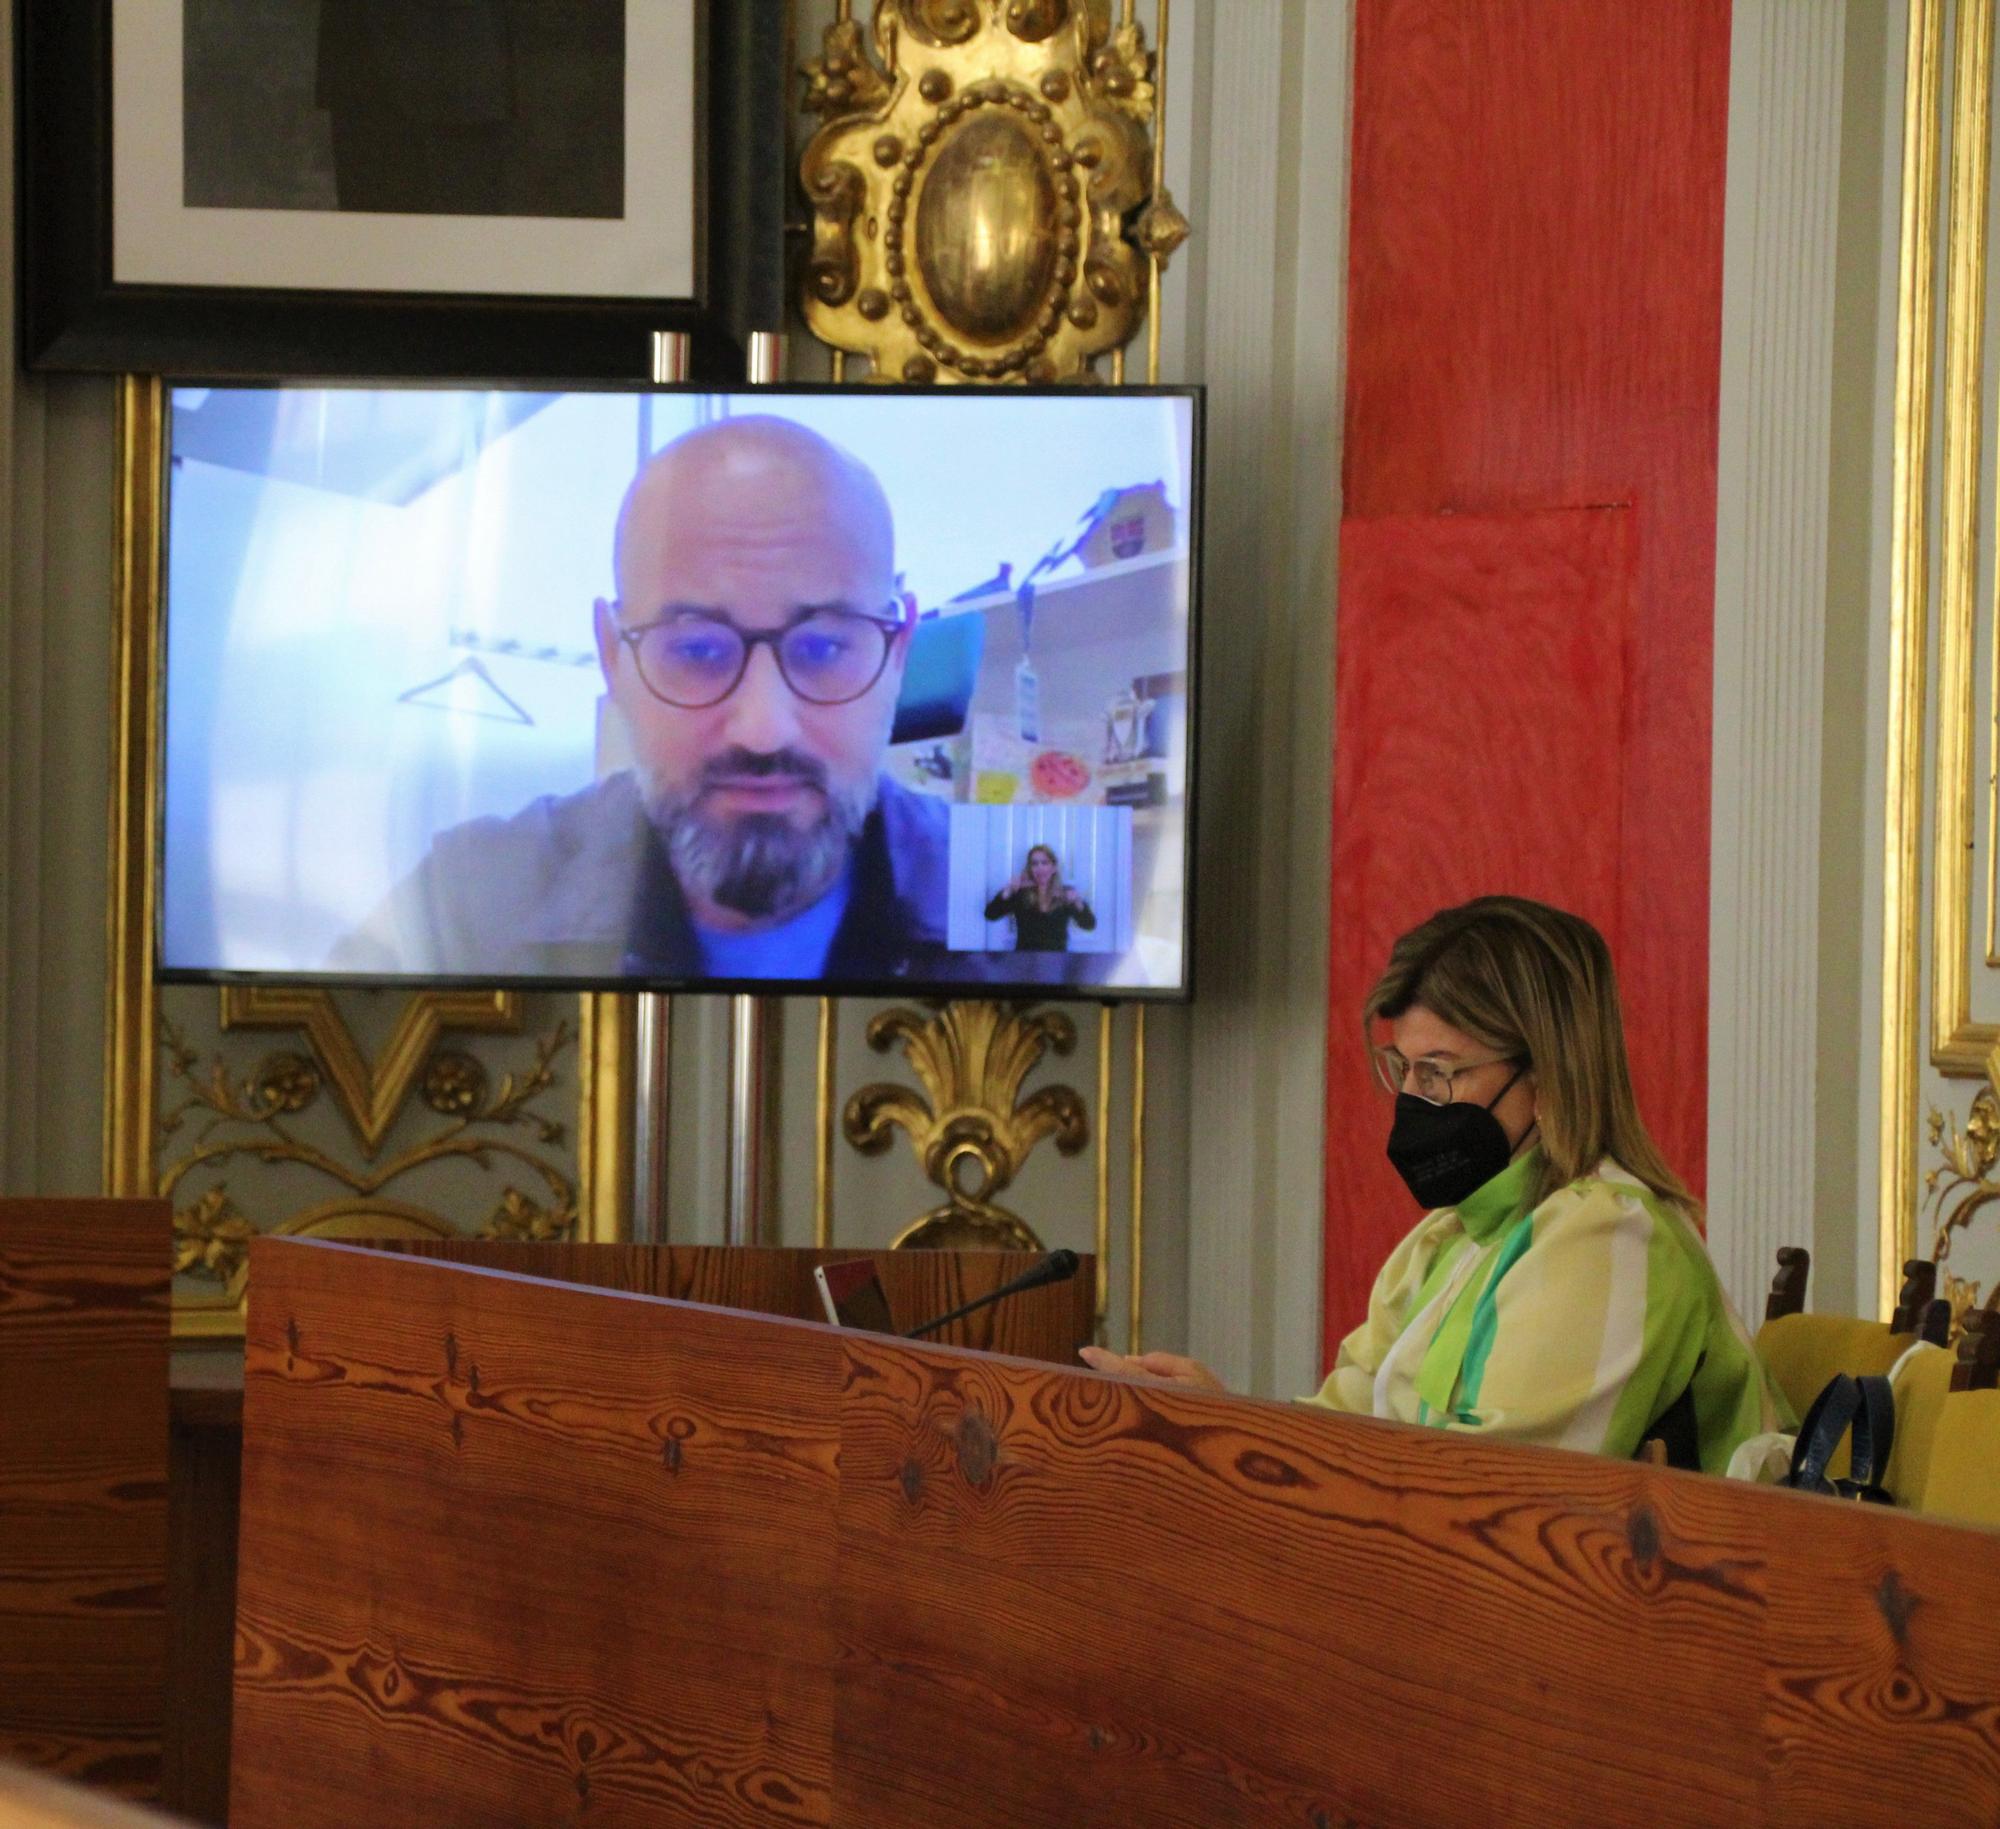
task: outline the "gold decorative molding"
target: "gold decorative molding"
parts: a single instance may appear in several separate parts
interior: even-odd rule
[[[1891,610],[1885,839],[1878,1238],[1878,1302],[1881,1315],[1890,1314],[1900,1288],[1902,1262],[1913,1253],[1918,1217],[1916,1160],[1919,1096],[1921,850],[1926,690],[1925,632],[1928,610],[1928,487],[1936,232],[1936,173],[1941,133],[1938,102],[1943,35],[1943,0],[1911,0],[1908,22],[1892,464]]]
[[[416,1238],[448,1238],[456,1235],[454,1228],[425,1209],[393,1200],[340,1198],[313,1207],[270,1228],[271,1236],[308,1237],[356,1241]],[[237,1312],[240,1333],[240,1313],[247,1294],[248,1242],[258,1232],[252,1226],[228,1265],[223,1305],[192,1317],[198,1323],[184,1332],[217,1335],[229,1330],[219,1324],[224,1313]],[[176,1237],[181,1237],[181,1215],[176,1213]],[[481,1236],[502,1236],[489,1231]]]
[[[388,1043],[372,1063],[364,1056],[330,991],[308,987],[227,985],[221,991],[221,1029],[302,1030],[328,1077],[330,1091],[359,1139],[364,1155],[372,1160],[444,1034],[450,1031],[514,1033],[521,1027],[520,998],[514,992],[461,990],[417,995],[404,1005]]]
[[[1937,787],[1932,877],[1931,1059],[1947,1075],[1982,1076],[2000,1034],[2000,1024],[1972,1021],[1969,948],[1974,824],[1975,722],[1974,654],[1978,617],[1979,523],[1994,0],[1961,0],[1956,16],[1948,226],[1940,548]]]
[[[1951,1336],[1962,1333],[1965,1315],[1980,1304],[1982,1283],[1958,1274],[1951,1264],[1954,1246],[1981,1212],[2000,1201],[2000,1181],[1993,1172],[2000,1161],[2000,1093],[1989,1083],[1976,1092],[1962,1132],[1956,1121],[1932,1107],[1928,1114],[1927,1132],[1930,1143],[1943,1159],[1925,1174],[1926,1203],[1934,1230],[1929,1255],[1938,1272],[1937,1293],[1952,1305]]]
[[[1148,276],[1186,236],[1186,222],[1161,188],[1146,125],[1155,110],[1154,60],[1132,19],[1112,28],[1106,8],[1085,0],[878,0],[873,22],[873,62],[856,21],[842,16],[829,29],[821,56],[804,66],[806,105],[824,118],[801,159],[801,180],[813,211],[803,310],[810,329],[834,350],[869,360],[874,376],[922,383],[1087,378],[1097,357],[1128,342],[1148,307]]]
[[[118,466],[114,514],[114,671],[110,784],[103,1180],[108,1195],[133,1197],[154,1194],[156,990],[151,969],[157,886],[155,851],[159,733],[161,509],[165,430],[163,386],[157,378],[125,377],[117,385],[115,420]]]
[[[162,1035],[171,1078],[183,1095],[159,1119],[162,1140],[176,1139],[194,1120],[201,1124],[192,1146],[165,1166],[159,1176],[159,1193],[171,1198],[189,1173],[242,1158],[306,1169],[366,1200],[417,1168],[458,1156],[486,1168],[494,1155],[512,1158],[532,1170],[575,1220],[575,1188],[563,1164],[510,1140],[504,1132],[526,1129],[540,1147],[565,1143],[566,1127],[537,1108],[537,1102],[554,1084],[556,1060],[570,1047],[574,1035],[566,1022],[536,1041],[532,1065],[492,1082],[485,1064],[466,1054],[450,1051],[430,1055],[419,1090],[422,1104],[445,1122],[442,1128],[413,1142],[386,1162],[357,1167],[294,1131],[288,1122],[315,1104],[324,1084],[312,1061],[293,1052],[267,1056],[248,1077],[233,1081],[223,1060],[213,1059],[204,1067],[170,1021],[162,1020]]]
[[[576,1143],[578,1166],[578,1232],[581,1242],[617,1242],[630,1236],[636,1189],[634,1113],[637,1045],[636,999],[629,995],[594,993],[580,999],[578,1124]],[[667,1020],[667,1000],[662,996],[657,1021],[663,1031]],[[656,1090],[665,1114],[665,1087]]]
[[[849,1143],[866,1155],[888,1150],[895,1126],[905,1129],[927,1177],[948,1196],[944,1204],[927,1212],[895,1238],[894,1247],[1043,1249],[1041,1240],[1023,1219],[994,1203],[1039,1141],[1052,1136],[1060,1154],[1081,1152],[1090,1134],[1081,1098],[1068,1086],[1046,1087],[1020,1100],[1021,1083],[1048,1051],[1067,1056],[1075,1048],[1075,1026],[1068,1016],[1053,1010],[1024,1011],[995,1003],[956,1002],[934,1015],[896,1006],[874,1015],[866,1031],[870,1047],[883,1053],[900,1044],[929,1096],[927,1101],[908,1086],[880,1081],[858,1090],[847,1103],[843,1125]],[[977,1170],[978,1181],[967,1187],[958,1173],[965,1163]]]
[[[191,1142],[160,1171],[159,1192],[174,1201],[188,1182],[250,1166],[299,1172],[342,1189],[334,1199],[260,1227],[242,1211],[227,1178],[212,1180],[195,1199],[174,1209],[175,1274],[223,1285],[218,1307],[240,1319],[249,1242],[261,1232],[339,1237],[453,1235],[458,1229],[438,1210],[383,1198],[383,1189],[417,1171],[458,1160],[488,1172],[511,1163],[541,1185],[539,1200],[510,1183],[501,1187],[480,1236],[544,1240],[573,1238],[578,1232],[578,1194],[561,1151],[568,1132],[537,1105],[555,1082],[555,1064],[573,1040],[566,1021],[536,1041],[531,1065],[493,1080],[486,1063],[458,1050],[432,1049],[405,1081],[405,1092],[444,1123],[382,1163],[356,1167],[296,1127],[328,1093],[352,1126],[348,1100],[315,1056],[283,1050],[267,1055],[248,1073],[235,1078],[220,1057],[204,1064],[165,1016],[161,1023],[170,1081],[182,1096],[160,1116],[162,1144],[172,1145],[191,1132]],[[201,1331],[226,1331],[212,1312]]]

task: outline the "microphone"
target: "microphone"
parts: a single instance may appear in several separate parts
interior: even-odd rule
[[[966,1303],[931,1321],[907,1331],[902,1337],[916,1339],[1010,1296],[1038,1287],[1068,1280],[1076,1274],[1080,1264],[1078,1253],[1065,1248],[1050,1252],[1039,1265],[995,1289]]]

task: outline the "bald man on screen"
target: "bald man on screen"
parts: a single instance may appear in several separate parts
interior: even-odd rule
[[[478,819],[447,831],[366,927],[337,948],[328,968],[357,974],[809,981],[832,975],[850,983],[975,976],[983,962],[945,949],[947,806],[901,787],[881,773],[911,640],[910,612],[895,588],[893,519],[878,481],[861,462],[795,422],[758,416],[723,420],[677,438],[641,468],[622,504],[615,539],[616,599],[595,604],[596,646],[610,701],[630,740],[634,766],[572,795],[544,797],[510,819]]]

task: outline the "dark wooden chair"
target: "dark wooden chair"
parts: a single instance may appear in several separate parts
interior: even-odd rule
[[[1776,1253],[1777,1268],[1767,1300],[1765,1317],[1766,1321],[1803,1312],[1810,1269],[1810,1253],[1805,1247],[1781,1246]]]
[[[1836,1374],[1873,1375],[1885,1374],[1919,1337],[1941,1345],[1948,1336],[1949,1308],[1935,1300],[1936,1268],[1932,1261],[1912,1258],[1904,1263],[1904,1283],[1888,1323],[1837,1314],[1803,1312],[1811,1257],[1804,1247],[1780,1247],[1764,1323],[1756,1337],[1757,1351],[1797,1416],[1803,1417],[1817,1395]],[[1835,1472],[1844,1467],[1845,1448],[1835,1460]]]

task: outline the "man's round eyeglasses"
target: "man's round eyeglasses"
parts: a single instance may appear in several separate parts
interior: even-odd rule
[[[1500,1063],[1515,1064],[1519,1056],[1495,1056],[1446,1068],[1429,1059],[1408,1060],[1393,1047],[1383,1046],[1371,1050],[1377,1078],[1391,1095],[1408,1091],[1426,1102],[1440,1106],[1453,1102],[1454,1083],[1459,1077],[1483,1067]]]
[[[814,705],[833,706],[857,700],[872,688],[886,668],[895,639],[907,625],[900,605],[891,605],[891,613],[872,615],[837,609],[808,609],[777,629],[745,630],[726,618],[703,611],[677,611],[640,626],[619,629],[618,637],[631,651],[643,685],[657,700],[682,709],[704,709],[718,704],[737,690],[747,671],[756,646],[769,645],[781,676],[795,696]]]

